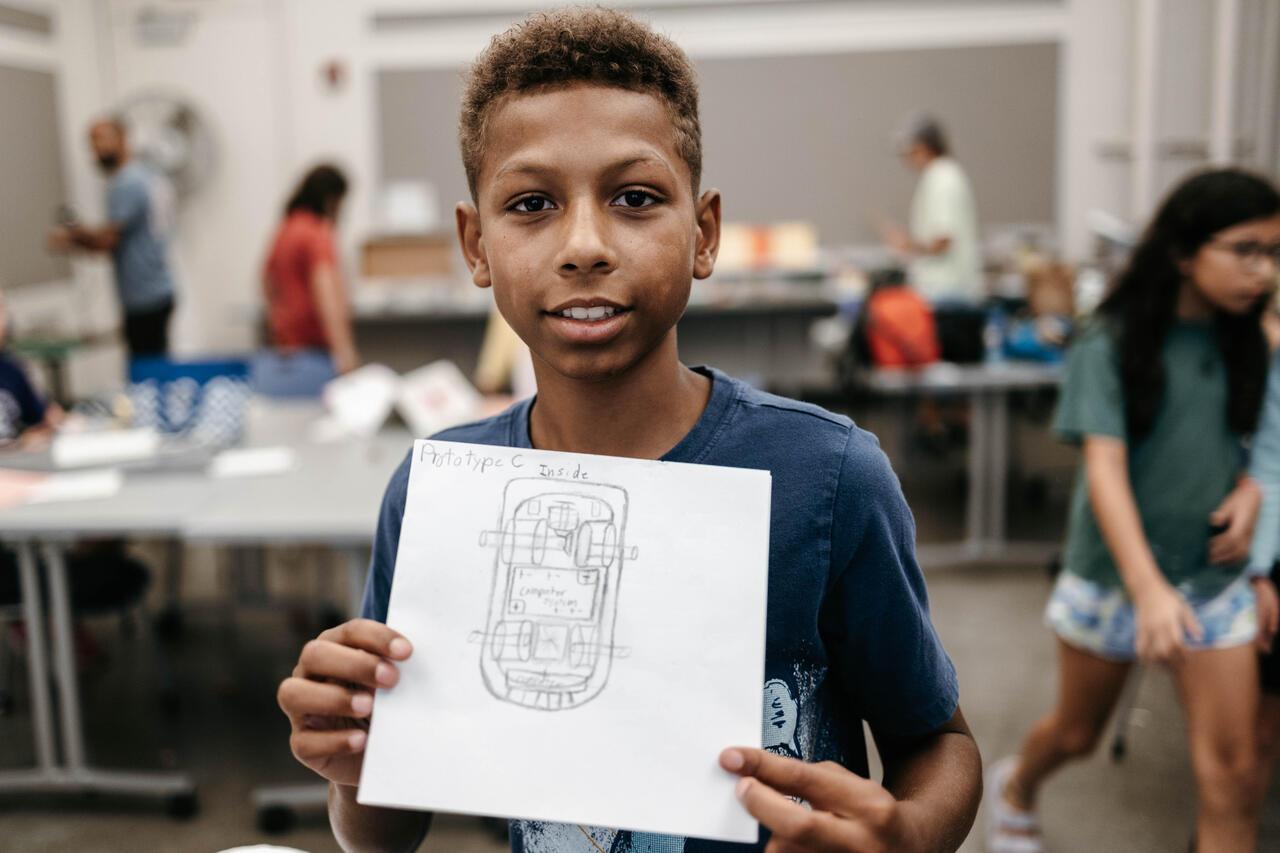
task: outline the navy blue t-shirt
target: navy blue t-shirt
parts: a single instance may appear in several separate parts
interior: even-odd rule
[[[35,391],[21,365],[6,353],[0,352],[0,442],[14,440],[25,430],[42,422],[45,415],[45,406]]]
[[[956,673],[930,622],[925,584],[914,554],[915,526],[897,479],[875,438],[847,419],[810,405],[762,393],[716,370],[699,369],[713,380],[711,398],[696,425],[662,460],[769,470],[772,477],[765,682],[762,687],[764,746],[774,752],[811,761],[835,760],[862,776],[869,775],[862,719],[878,733],[909,736],[934,732],[950,719],[959,703]],[[512,849],[518,853],[599,853],[706,853],[763,849],[768,834],[763,831],[758,845],[743,845],[536,821],[512,821]],[[363,616],[385,622],[406,498],[410,464],[407,458],[391,479],[383,501],[363,606]],[[437,439],[530,449],[529,417],[534,401],[526,400],[494,418],[444,431]]]

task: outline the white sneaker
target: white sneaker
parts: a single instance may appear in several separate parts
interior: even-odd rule
[[[1017,756],[1008,756],[997,761],[989,768],[985,782],[984,795],[985,817],[985,840],[987,853],[1045,853],[1038,819],[1034,811],[1025,811],[1015,808],[1005,800],[1003,793],[1009,779],[1017,765]]]

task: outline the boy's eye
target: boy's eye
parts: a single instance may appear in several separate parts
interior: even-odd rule
[[[518,201],[509,208],[518,212],[535,213],[554,208],[554,204],[549,199],[539,196],[529,196]]]
[[[646,191],[640,190],[627,190],[618,195],[611,203],[615,205],[632,208],[640,208],[650,206],[657,203],[658,199],[652,194]]]

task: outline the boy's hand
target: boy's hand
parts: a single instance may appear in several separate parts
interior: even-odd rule
[[[357,618],[325,631],[305,645],[291,677],[284,680],[278,691],[278,703],[291,722],[290,746],[296,759],[332,783],[353,786],[358,783],[375,688],[395,686],[400,673],[393,662],[407,659],[412,649],[407,639],[380,622]]]
[[[828,853],[880,853],[884,851],[911,851],[917,847],[912,838],[908,810],[879,784],[860,777],[834,762],[810,763],[751,748],[734,747],[720,753],[721,767],[742,776],[736,792],[747,810],[773,833],[764,853],[800,853],[807,850]],[[812,808],[796,803],[791,797],[802,797]]]
[[[1260,650],[1267,653],[1271,652],[1274,639],[1280,627],[1280,602],[1275,585],[1268,577],[1256,577],[1251,580],[1256,597],[1257,620],[1258,624],[1257,645]]]
[[[1212,526],[1226,529],[1209,539],[1209,559],[1211,564],[1231,566],[1238,564],[1248,557],[1255,524],[1262,501],[1261,489],[1253,479],[1245,477],[1226,497],[1214,512],[1210,514],[1209,522]]]

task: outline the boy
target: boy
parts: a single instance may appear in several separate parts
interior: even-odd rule
[[[913,555],[914,528],[896,479],[872,436],[818,408],[759,393],[715,370],[686,368],[678,359],[675,326],[686,306],[692,279],[710,276],[718,244],[721,199],[714,189],[698,195],[701,160],[696,84],[689,61],[675,45],[622,13],[576,8],[535,16],[495,39],[474,65],[464,97],[460,138],[473,201],[456,210],[460,242],[476,286],[493,288],[497,307],[533,353],[539,395],[490,420],[448,430],[439,439],[766,469],[773,475],[763,750],[728,748],[720,755],[723,768],[738,775],[741,802],[774,834],[769,850],[955,850],[967,833],[979,798],[981,761],[958,707],[955,673],[929,622],[924,585]],[[307,645],[278,698],[291,723],[294,755],[330,781],[330,815],[336,836],[348,850],[414,849],[429,828],[430,815],[357,805],[355,795],[374,687],[394,685],[410,642],[384,625],[393,572],[425,569],[395,564],[409,469],[407,461],[394,476],[384,499],[362,618],[332,629]],[[768,831],[757,845],[732,845],[589,827],[518,821],[512,823],[513,851],[696,851],[764,849]],[[886,766],[884,786],[868,781],[861,719],[868,720]]]

